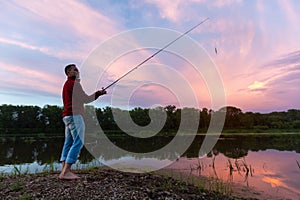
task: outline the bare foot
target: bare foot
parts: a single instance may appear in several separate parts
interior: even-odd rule
[[[65,173],[61,173],[58,178],[61,180],[75,180],[80,178],[80,177],[70,171],[69,171]]]

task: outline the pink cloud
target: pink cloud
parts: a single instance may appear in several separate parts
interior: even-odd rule
[[[2,75],[1,78],[1,82],[0,87],[4,87],[3,90],[7,87],[12,87],[17,89],[21,91],[25,90],[40,91],[56,95],[60,95],[61,91],[61,85],[63,81],[59,76],[55,76],[50,74],[47,74],[47,72],[43,72],[36,70],[26,69],[20,66],[15,66],[4,63],[0,63],[0,70]]]
[[[87,57],[91,50],[95,48],[99,43],[116,33],[121,29],[121,25],[116,22],[112,19],[108,17],[80,2],[74,1],[61,1],[55,0],[50,2],[44,1],[33,2],[31,1],[21,1],[17,0],[15,3],[22,13],[23,17],[33,22],[35,27],[32,31],[33,32],[37,33],[40,38],[35,39],[21,36],[22,41],[7,37],[2,37],[2,42],[4,42],[34,50],[39,50],[48,55],[63,59],[77,59],[81,60]],[[38,41],[43,38],[46,40],[52,40],[51,45],[50,43],[47,47],[38,45]],[[22,30],[17,30],[21,35]],[[9,8],[13,10],[17,8]]]
[[[180,8],[181,8],[180,5],[185,1],[179,0],[170,1],[152,0],[146,0],[146,2],[150,4],[154,4],[158,9],[162,18],[165,18],[174,22],[178,21],[181,15]]]
[[[230,6],[233,4],[239,3],[238,4],[243,2],[243,0],[218,0],[215,2],[215,6],[219,7]]]

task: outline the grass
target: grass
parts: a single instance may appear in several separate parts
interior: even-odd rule
[[[16,176],[19,176],[23,174],[28,174],[29,172],[28,166],[23,172],[22,167],[22,165],[18,166],[18,167],[15,165],[14,164],[12,174]]]
[[[46,172],[51,172],[58,171],[58,169],[55,164],[55,162],[57,162],[52,156],[50,162],[50,163],[45,164],[43,171]]]
[[[23,189],[24,187],[24,182],[20,181],[22,182],[13,183],[9,185],[9,188],[14,191],[19,191]]]
[[[177,187],[183,187],[187,185],[193,185],[197,187],[200,193],[205,189],[211,191],[217,192],[226,195],[231,195],[233,191],[232,190],[231,182],[226,182],[221,179],[214,177],[202,177],[199,172],[199,176],[195,175],[191,173],[188,175],[183,172],[175,171],[171,170],[167,170],[167,171],[160,172],[159,174],[164,176],[165,178],[164,189],[168,189],[170,186],[168,181],[170,177],[171,177],[179,181]],[[199,165],[195,167],[190,169],[192,173],[192,170],[200,169],[201,170],[202,169],[198,167],[202,165],[202,163],[198,163]]]
[[[9,167],[10,171],[8,172],[5,171],[7,170],[0,171],[0,181],[6,177],[9,176],[18,176],[30,174],[45,173],[49,173],[58,171],[61,169],[61,165],[59,164],[57,160],[51,159],[51,163],[47,163],[42,166],[19,165],[13,165]],[[90,170],[97,167],[102,166],[102,164],[98,161],[92,160],[94,161],[92,161],[88,163],[84,163],[78,162],[72,166],[72,169],[75,170],[88,169]]]
[[[20,195],[18,199],[21,200],[28,200],[32,199],[32,195],[30,194],[22,194],[24,195]]]
[[[212,177],[209,178],[204,180],[200,180],[200,177],[193,175],[191,175],[187,176],[180,172],[173,172],[173,170],[169,170],[168,174],[159,174],[164,176],[164,182],[162,188],[166,190],[172,189],[172,188],[176,187],[180,189],[184,188],[189,185],[192,185],[197,187],[199,194],[201,194],[204,190],[208,190],[220,193],[226,195],[230,195],[232,194],[232,190],[230,184],[219,179]],[[178,181],[175,186],[171,183],[173,178],[177,180]]]
[[[226,182],[218,178],[210,177],[208,182],[209,186],[208,185],[209,190],[215,191],[226,195],[231,195],[232,193],[232,187],[230,182]]]
[[[228,158],[227,161],[227,166],[229,178],[227,181],[222,178],[218,176],[215,166],[215,157],[212,158],[212,162],[209,166],[205,166],[198,158],[198,162],[190,166],[191,175],[192,174],[195,174],[194,171],[200,176],[205,167],[209,167],[213,170],[214,174],[214,175],[209,176],[207,181],[206,179],[204,182],[204,189],[205,188],[209,190],[214,191],[227,195],[231,195],[233,191],[232,190],[233,177],[234,173],[238,173],[239,175],[244,177],[244,182],[246,182],[249,176],[253,176],[253,172],[254,170],[251,165],[247,164],[245,157],[241,159],[234,159]],[[191,181],[195,186],[195,183],[194,176],[189,176],[191,177]],[[300,169],[300,165],[297,161],[299,167]],[[197,186],[197,182],[196,180],[196,184]]]
[[[201,170],[202,171],[204,167],[203,166],[203,162],[200,162],[200,160],[198,157],[197,163],[192,166],[193,165],[190,166],[191,172],[195,170],[198,171],[199,174],[201,174]],[[214,167],[214,162],[213,165]]]

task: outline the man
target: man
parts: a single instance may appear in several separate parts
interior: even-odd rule
[[[91,95],[88,95],[84,92],[80,83],[79,75],[79,71],[75,64],[70,64],[65,67],[65,73],[67,76],[67,80],[64,85],[62,93],[63,103],[64,106],[62,115],[65,126],[65,139],[60,160],[62,163],[62,170],[59,176],[59,179],[66,180],[72,180],[80,178],[71,171],[71,167],[76,161],[83,146],[85,127],[84,118],[83,120],[84,110],[84,104],[89,103],[95,100],[100,96],[106,94],[106,90],[100,90]]]

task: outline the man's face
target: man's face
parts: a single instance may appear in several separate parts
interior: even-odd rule
[[[68,77],[74,77],[79,78],[79,71],[77,67],[76,66],[72,66],[69,71],[68,73]]]

